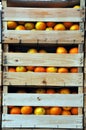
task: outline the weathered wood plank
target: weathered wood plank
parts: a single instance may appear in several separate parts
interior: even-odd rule
[[[65,67],[63,66],[68,67],[68,66],[71,67],[73,66],[78,67],[76,66],[82,67],[83,65],[83,53],[75,54],[63,54],[43,53],[44,54],[40,53],[42,54],[34,53],[36,54],[24,53],[4,53],[3,56],[3,65],[6,66],[46,66],[44,67],[48,66]]]
[[[45,115],[47,116],[43,115],[38,116],[36,115],[37,116],[33,115],[15,115],[3,114],[2,119],[2,127],[5,128],[5,127],[10,128],[19,128],[17,127],[24,128],[29,128],[27,127],[34,128],[83,128],[82,121],[83,121],[82,116],[83,115],[73,116],[74,115],[70,116],[72,115],[68,116],[55,116]]]
[[[44,72],[42,73],[38,72],[40,73],[35,72],[37,73],[31,72],[3,72],[3,85],[47,85],[45,86],[49,85],[52,86],[50,85],[57,86],[83,86],[83,73],[63,73],[65,74],[61,73],[48,73]]]
[[[22,30],[24,31],[16,30],[6,30],[4,31],[3,32],[4,36],[3,37],[3,43],[26,43],[30,44],[28,43],[32,44],[30,43],[38,43],[42,44],[40,43],[44,44],[42,43],[46,44],[44,43],[55,44],[61,43],[64,44],[73,44],[84,43],[83,36],[83,32],[78,30],[77,32],[77,30],[73,31],[67,31],[69,30],[63,31],[36,31]]]
[[[38,21],[55,21],[59,22],[60,20],[60,22],[67,21],[76,22],[80,22],[82,21],[83,13],[82,14],[83,10],[82,9],[68,8],[45,8],[47,9],[43,8],[22,8],[22,12],[21,9],[21,8],[16,7],[16,9],[15,11],[15,7],[5,7],[3,10],[4,14],[3,17],[3,21],[9,21],[7,20],[18,21],[22,21],[22,17],[23,19],[23,21],[35,21],[33,22]]]
[[[27,94],[25,93],[24,95],[24,92],[22,96],[22,94],[10,93],[6,93],[8,94],[3,94],[3,105],[7,106],[5,105],[10,106],[10,105],[13,106],[64,106],[79,107],[83,107],[83,94],[66,94],[68,95],[64,94],[32,94],[34,93],[29,94],[31,93]],[[22,102],[23,101],[25,102]]]

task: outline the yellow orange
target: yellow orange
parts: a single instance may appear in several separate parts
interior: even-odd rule
[[[33,48],[29,49],[28,49],[27,53],[37,53],[37,49]]]
[[[79,30],[80,28],[78,24],[73,24],[70,28],[70,30]]]
[[[64,24],[59,23],[54,26],[54,30],[66,30],[65,26],[64,25]]]
[[[8,21],[7,24],[7,28],[10,29],[15,29],[17,26],[17,22],[13,21]]]
[[[57,47],[56,52],[57,53],[67,53],[67,49],[64,47]]]
[[[36,107],[34,110],[34,114],[37,115],[45,115],[46,111],[45,108],[41,107]]]
[[[44,22],[38,21],[35,25],[36,30],[45,30],[46,28],[46,23]]]
[[[80,8],[80,5],[76,5],[72,8],[78,8],[76,9]]]
[[[30,106],[22,106],[21,109],[21,114],[31,114],[33,110],[34,109]]]
[[[17,66],[16,68],[16,72],[26,72],[26,67],[22,66]]]
[[[57,68],[55,67],[47,67],[46,70],[46,72],[50,73],[54,73],[57,72]]]
[[[59,92],[61,94],[70,94],[71,93],[69,88],[61,88]]]
[[[23,25],[19,25],[14,29],[17,30],[26,30],[24,26]]]

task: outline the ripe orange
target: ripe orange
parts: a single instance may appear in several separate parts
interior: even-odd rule
[[[78,107],[74,107],[71,109],[71,113],[74,115],[78,115]]]
[[[33,48],[32,48],[28,50],[27,53],[32,53],[30,54],[37,53],[37,49]]]
[[[52,27],[53,28],[56,24],[56,22],[48,22],[46,23],[47,27]]]
[[[71,107],[62,107],[64,111],[65,110],[67,111],[71,110]]]
[[[61,88],[59,92],[61,93],[59,94],[70,94],[71,93],[69,88]]]
[[[64,47],[57,47],[56,52],[57,53],[67,53],[67,49]]]
[[[63,68],[58,68],[57,72],[60,73],[68,73],[68,68],[65,68],[61,67]]]
[[[70,53],[74,54],[78,53],[78,48],[76,47],[74,47],[70,49],[69,52]]]
[[[27,69],[30,71],[34,71],[35,66],[26,66],[26,70]]]
[[[31,114],[33,110],[34,109],[30,106],[22,106],[21,109],[21,114]]]
[[[64,26],[68,29],[74,24],[71,22],[63,22]]]
[[[70,28],[70,30],[79,30],[80,28],[78,24],[73,24]]]
[[[26,30],[24,26],[23,25],[19,25],[14,29],[17,30]]]
[[[51,89],[47,89],[46,92],[46,93],[51,94],[52,94],[56,93],[54,89],[50,88]]]
[[[60,115],[62,112],[62,108],[60,107],[55,106],[57,107],[51,107],[50,110],[50,115]]]
[[[12,107],[10,110],[10,114],[20,114],[21,112],[21,111],[20,107]]]
[[[13,21],[8,21],[7,24],[7,28],[10,29],[15,29],[17,26],[17,22]]]
[[[78,68],[76,67],[72,67],[71,69],[70,67],[70,72],[73,73],[78,73]]]
[[[40,22],[36,22],[35,26],[36,30],[45,30],[46,28],[46,23],[44,22],[38,21]]]
[[[47,70],[43,67],[39,66],[40,67],[35,67],[34,72],[45,72]]]
[[[66,30],[65,26],[64,25],[64,24],[59,23],[54,26],[54,30]]]
[[[16,72],[26,72],[26,67],[22,66],[17,66],[16,68]]]
[[[47,51],[43,49],[39,50],[39,53],[47,53]]]
[[[8,72],[16,72],[16,69],[12,67],[8,69]]]
[[[36,89],[35,93],[46,93],[46,90],[42,88],[37,88],[39,89]]]
[[[46,72],[51,73],[52,72],[53,73],[57,72],[57,68],[55,67],[47,67],[46,70]]]
[[[71,115],[71,112],[67,110],[63,110],[62,113],[62,115]]]
[[[72,8],[78,8],[76,9],[80,8],[80,5],[76,5]]]

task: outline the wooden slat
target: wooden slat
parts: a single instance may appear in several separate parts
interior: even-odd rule
[[[3,11],[4,13],[3,17],[3,21],[9,21],[7,20],[18,21],[22,21],[22,17],[23,19],[23,21],[55,21],[59,22],[60,20],[60,22],[67,21],[75,22],[79,22],[83,21],[82,17],[84,17],[83,15],[83,11],[82,9],[68,8],[45,8],[47,9],[43,8],[18,8],[17,6],[15,11],[15,7],[5,7]]]
[[[79,107],[83,107],[83,94],[66,94],[68,95],[64,94],[36,94],[30,93],[32,94],[28,93],[30,94],[22,94],[24,95],[20,94],[13,93],[9,93],[7,94],[3,94],[3,105],[8,106],[64,106]],[[25,102],[22,102],[23,101]]]
[[[3,114],[2,121],[2,128],[6,127],[9,128],[19,128],[17,127],[24,128],[29,128],[27,127],[32,128],[83,128],[82,123],[83,125],[82,121],[82,117],[81,115],[77,116],[69,115],[71,116],[55,116],[51,115],[53,116],[48,115],[44,116],[46,115],[39,115],[41,116],[35,115],[37,116],[33,115],[15,115]]]
[[[21,43],[19,42],[24,43],[37,43],[38,45],[38,43],[42,44],[40,43],[44,44],[42,43],[46,44],[44,43],[55,44],[61,43],[64,44],[73,44],[84,43],[83,36],[83,32],[78,30],[77,32],[77,30],[73,31],[67,31],[69,30],[63,31],[53,31],[55,30],[51,31],[36,31],[22,30],[24,31],[16,30],[4,30],[3,33],[4,34],[3,37],[3,43]]]
[[[38,72],[40,73],[35,72],[37,73],[31,72],[3,72],[3,85],[48,85],[52,86],[50,85],[57,86],[83,86],[83,74],[81,73],[63,73],[65,74],[61,73],[45,73],[47,72],[42,73]]]
[[[4,53],[3,56],[3,65],[6,66],[48,66],[65,67],[63,66],[67,67],[69,66],[70,67],[75,66],[82,67],[83,65],[83,53],[75,54],[62,54],[44,53],[46,54],[42,53],[44,54],[40,53],[42,54],[34,53],[36,54],[24,53]]]

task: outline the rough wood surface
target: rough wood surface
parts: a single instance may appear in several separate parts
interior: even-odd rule
[[[4,30],[3,33],[3,43],[29,43],[27,44],[35,43],[40,44],[38,43],[43,44],[43,43],[46,44],[44,43],[55,44],[61,43],[64,44],[75,44],[84,43],[83,36],[83,32],[78,30],[79,31],[75,30],[77,31],[66,31],[68,30],[64,31],[33,31],[25,30],[21,31],[17,30]]]
[[[83,107],[83,94],[66,94],[68,95],[62,94],[32,94],[34,93],[29,94],[31,93],[27,94],[22,93],[24,94],[9,93],[5,94],[7,93],[3,94],[3,105],[8,106],[64,106],[79,107]],[[22,102],[23,101],[25,102]]]
[[[45,53],[41,54],[43,53],[38,54],[38,53],[33,54],[25,53],[4,53],[3,56],[3,65],[6,66],[46,66],[44,67],[48,66],[65,67],[73,67],[71,66],[75,67],[73,66],[78,67],[76,66],[81,67],[83,66],[83,53],[75,54],[59,54],[47,53],[43,54]]]
[[[59,22],[60,20],[60,22],[67,21],[75,22],[79,22],[83,21],[82,16],[83,18],[83,11],[82,9],[68,8],[45,8],[47,9],[43,8],[18,8],[17,6],[15,11],[15,7],[9,8],[11,7],[5,7],[3,10],[4,14],[3,15],[3,21],[9,21],[7,20],[18,21],[22,21],[22,17],[23,19],[23,21],[55,21]]]
[[[35,115],[37,116],[31,115],[15,115],[3,114],[3,118],[2,125],[3,129],[4,127],[13,128],[18,128],[16,127],[24,128],[28,128],[28,126],[31,128],[83,128],[82,121],[82,115],[74,116],[73,115],[69,116],[60,116],[62,115],[55,116],[51,115],[53,116],[48,115],[44,116],[46,115],[39,115],[41,116],[37,115],[39,116]]]
[[[42,73],[38,72],[40,73],[36,72],[37,73],[31,72],[3,72],[3,85],[43,85],[43,86],[47,85],[54,86],[83,86],[83,73],[48,73],[44,72]]]

